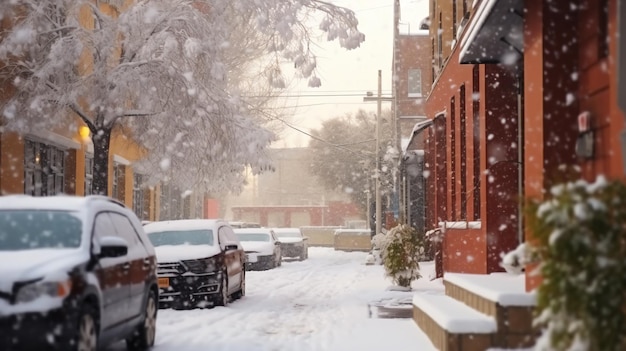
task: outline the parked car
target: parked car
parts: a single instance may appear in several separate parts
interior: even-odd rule
[[[249,270],[266,270],[280,266],[282,261],[282,252],[280,242],[272,230],[268,228],[234,228],[235,232],[241,243],[245,251],[247,259],[246,265]]]
[[[153,222],[143,226],[150,240],[155,247],[158,263],[159,307],[164,308],[181,308],[204,307],[210,305],[225,306],[233,298],[237,299],[245,296],[245,254],[241,245],[229,224],[222,220],[173,220],[171,221]]]
[[[152,347],[155,338],[158,294],[155,251],[144,232],[140,222],[133,212],[115,200],[100,196],[76,197],[70,196],[33,197],[24,195],[0,196],[0,350],[26,349],[39,350],[51,345],[60,350],[92,350],[125,339],[129,350],[143,350]]]
[[[281,243],[283,257],[297,257],[300,261],[304,260],[308,258],[308,244],[307,242],[308,238],[304,236],[299,228],[274,228],[274,232],[278,237]]]

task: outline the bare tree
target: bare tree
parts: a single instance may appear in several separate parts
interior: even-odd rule
[[[364,209],[366,208],[366,190],[373,194],[375,184],[373,179],[376,161],[375,147],[376,143],[376,115],[359,109],[357,113],[333,118],[323,122],[322,127],[311,134],[315,137],[310,142],[312,161],[310,167],[311,172],[316,175],[327,190],[340,190],[348,193],[353,201]],[[382,135],[386,136],[380,143],[386,146],[379,151],[379,155],[381,162],[381,177],[384,193],[390,190],[391,184],[390,163],[384,157],[386,148],[390,145],[391,128],[389,123],[383,123]],[[385,110],[382,115],[390,119],[391,111]]]
[[[11,97],[1,107],[7,128],[21,132],[65,126],[77,128],[72,113],[90,128],[94,147],[94,193],[107,193],[107,177],[110,137],[114,129],[128,134],[147,151],[141,166],[156,180],[167,180],[185,189],[198,188],[207,191],[228,189],[242,184],[243,170],[249,166],[257,173],[270,163],[264,152],[275,136],[250,117],[255,105],[242,99],[240,88],[243,75],[236,77],[234,67],[244,67],[246,55],[232,56],[232,40],[245,23],[253,23],[258,35],[269,38],[268,45],[259,49],[270,55],[292,61],[302,76],[310,78],[312,85],[317,85],[314,54],[309,49],[310,37],[300,18],[309,11],[322,11],[325,15],[320,28],[347,49],[355,48],[364,40],[352,11],[320,1],[282,0],[267,1],[189,0],[148,0],[132,2],[124,7],[87,0],[14,0],[12,10],[3,9],[2,15],[10,14],[14,22],[0,34],[0,76],[5,84],[11,84]],[[280,74],[269,74],[268,82],[278,88],[283,78]],[[269,59],[262,72],[276,72],[277,61]],[[242,38],[254,38],[255,32],[250,31]],[[236,56],[242,63],[231,61]]]

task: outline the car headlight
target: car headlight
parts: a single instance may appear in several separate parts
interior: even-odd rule
[[[57,298],[64,298],[69,295],[71,288],[71,280],[63,281],[41,281],[28,284],[20,288],[17,293],[16,298],[16,303],[26,303],[38,299],[36,298],[47,296]]]
[[[215,272],[218,267],[216,260],[213,258],[206,258],[208,259],[188,260],[182,262],[189,272],[196,273],[206,273]]]

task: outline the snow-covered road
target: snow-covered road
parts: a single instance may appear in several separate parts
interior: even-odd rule
[[[308,261],[283,262],[282,266],[272,270],[259,272],[247,272],[246,286],[247,292],[245,297],[224,307],[183,311],[159,310],[155,351],[217,351],[222,350],[241,351],[372,350],[415,350],[426,351],[435,349],[411,319],[379,319],[370,317],[368,304],[382,299],[393,298],[410,298],[410,293],[385,291],[392,284],[385,278],[382,266],[364,266],[366,254],[359,252],[339,252],[329,248],[310,248]],[[422,279],[413,285],[424,289],[439,289],[437,285]],[[423,274],[427,277],[432,267],[427,264],[423,267]],[[109,348],[116,351],[125,349],[122,344]]]

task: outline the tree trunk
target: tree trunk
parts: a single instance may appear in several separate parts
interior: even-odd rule
[[[92,193],[99,195],[108,195],[108,179],[109,157],[109,150],[111,133],[111,129],[107,128],[100,128],[93,133],[92,139],[94,147],[94,168],[93,172]]]

